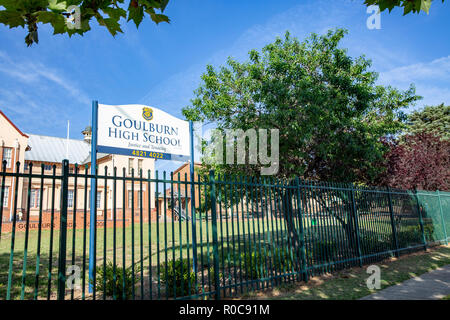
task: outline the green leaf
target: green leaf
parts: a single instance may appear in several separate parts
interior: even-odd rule
[[[144,17],[144,11],[142,6],[139,6],[136,8],[130,5],[128,12],[128,17],[127,21],[133,20],[137,28],[138,27],[142,21]]]
[[[425,13],[429,14],[429,10],[431,6],[432,0],[422,0],[421,3],[421,8],[420,8],[421,10],[427,12]]]
[[[103,19],[105,25],[110,33],[114,36],[119,32],[121,33],[123,32],[120,27],[120,25],[116,20],[109,18],[105,18],[107,19]]]
[[[53,0],[49,0],[48,8],[51,10],[59,11],[63,11],[66,10],[67,6],[66,1]]]
[[[0,23],[4,24],[8,26],[11,28],[20,27],[18,26],[24,27],[26,23],[25,19],[24,18],[21,14],[20,12],[19,12],[0,11]]]

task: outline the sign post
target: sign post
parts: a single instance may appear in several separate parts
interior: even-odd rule
[[[191,197],[191,205],[192,227],[192,239],[193,261],[193,270],[196,274],[197,260],[197,249],[196,228],[196,224],[195,201],[195,187],[194,183],[195,179],[194,166],[194,141],[193,126],[193,122],[189,120],[190,142],[190,163]]]
[[[97,158],[97,145],[98,123],[98,101],[92,101],[92,115],[91,138],[91,174],[93,177],[91,178],[90,199],[90,216],[89,257],[89,292],[92,293],[93,287],[92,280],[93,282],[94,277],[95,253],[95,246],[96,248],[95,239],[96,217],[96,201],[95,197],[96,191],[96,176]]]

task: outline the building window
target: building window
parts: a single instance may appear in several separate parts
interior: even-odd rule
[[[128,208],[131,208],[132,206],[133,199],[133,195],[131,190],[128,190]]]
[[[139,175],[140,173],[143,168],[142,169],[143,160],[142,159],[138,159],[138,171]]]
[[[102,192],[98,191],[97,194],[96,204],[97,208],[100,208],[101,204],[101,196]]]
[[[132,174],[133,164],[133,160],[135,159],[129,158],[128,165],[128,174],[132,175],[130,174]]]
[[[7,168],[11,168],[12,160],[12,148],[3,148],[3,161],[6,161],[6,166]]]
[[[39,207],[40,197],[40,189],[31,189],[31,193],[30,208],[37,208]]]
[[[74,203],[73,201],[74,199],[74,190],[68,190],[68,207],[72,208]]]
[[[9,186],[6,186],[4,189],[4,194],[3,207],[8,207],[9,193]]]

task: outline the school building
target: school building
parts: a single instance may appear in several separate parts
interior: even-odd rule
[[[0,109],[0,158],[2,169],[9,173],[29,174],[31,170],[32,175],[44,175],[45,179],[37,178],[2,176],[0,183],[3,188],[3,198],[1,214],[2,232],[11,231],[15,216],[17,231],[23,230],[28,220],[31,229],[37,228],[40,216],[43,229],[50,228],[52,219],[56,229],[59,223],[59,217],[61,205],[61,179],[51,179],[53,175],[60,176],[62,172],[62,161],[68,158],[70,165],[70,173],[78,172],[77,180],[73,176],[69,178],[68,202],[68,220],[69,228],[74,224],[78,227],[83,226],[85,217],[89,224],[90,202],[90,179],[84,179],[85,172],[90,173],[91,130],[89,126],[83,131],[84,139],[80,140],[31,134],[22,132]],[[141,209],[145,212],[143,220],[148,221],[150,208],[150,219],[157,220],[154,183],[125,180],[116,180],[114,193],[113,179],[99,179],[97,183],[97,222],[100,226],[106,219],[107,224],[111,224],[113,219],[113,208],[115,204],[118,223],[129,224],[132,218],[138,223]],[[97,158],[98,176],[105,176],[105,168],[107,168],[106,176],[110,177],[114,175],[113,167],[117,167],[117,177],[131,177],[134,170],[134,177],[138,177],[141,169],[143,173],[142,177],[147,178],[150,171],[152,178],[155,170],[155,159],[149,158],[140,158],[118,155],[98,153]]]

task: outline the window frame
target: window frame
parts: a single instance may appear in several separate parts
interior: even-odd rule
[[[9,147],[3,147],[2,154],[2,164],[3,166],[3,161],[7,160],[6,168],[11,169],[12,167],[12,154],[13,148]],[[9,151],[9,158],[6,158],[6,151]]]
[[[3,208],[9,208],[8,203],[9,205],[9,194],[10,186],[4,186],[4,195],[3,204]],[[0,197],[1,195],[1,189],[0,191]]]
[[[30,201],[30,206],[29,204],[30,209],[38,209],[40,204],[40,196],[41,196],[40,192],[40,188],[31,188]]]

